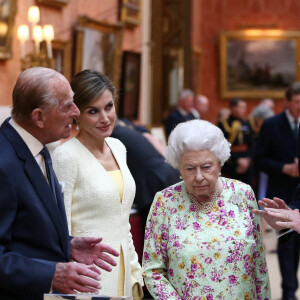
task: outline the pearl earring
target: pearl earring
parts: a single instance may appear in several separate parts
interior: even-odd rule
[[[180,179],[182,179],[182,176],[179,176]]]
[[[79,130],[79,122],[76,121],[76,126],[75,128],[78,132]]]

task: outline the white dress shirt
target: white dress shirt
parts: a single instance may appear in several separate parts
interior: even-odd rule
[[[44,160],[40,152],[43,148],[44,147],[42,143],[23,128],[18,124],[15,122],[13,118],[12,117],[9,121],[10,125],[16,130],[23,140],[28,147],[33,156],[41,169],[45,177],[47,178],[45,165]]]

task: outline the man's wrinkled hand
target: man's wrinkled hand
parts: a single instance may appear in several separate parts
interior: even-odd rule
[[[102,269],[110,272],[112,269],[110,265],[115,266],[117,265],[116,261],[109,255],[112,255],[116,257],[119,256],[118,251],[107,245],[102,243],[102,238],[86,237],[76,237],[71,240],[71,259],[77,262],[83,263],[87,265],[95,264]]]
[[[78,292],[98,294],[98,290],[102,288],[99,282],[101,273],[99,269],[94,266],[86,266],[88,265],[72,262],[68,263],[57,263],[53,279],[52,290],[66,294],[74,294]]]

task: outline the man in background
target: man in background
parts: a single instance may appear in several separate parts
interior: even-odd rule
[[[179,92],[177,105],[175,109],[169,113],[164,123],[166,135],[167,137],[168,138],[172,130],[180,123],[190,120],[195,119],[195,117],[191,112],[194,105],[194,94],[191,90],[187,89],[184,89]]]
[[[43,294],[52,291],[64,293],[89,292],[96,293],[101,287],[99,283],[100,277],[100,272],[94,264],[110,272],[111,267],[105,264],[103,260],[113,265],[117,263],[104,252],[117,256],[118,252],[101,243],[101,238],[90,238],[70,237],[68,230],[61,186],[58,182],[51,164],[51,158],[45,144],[69,137],[73,119],[79,115],[79,110],[73,102],[73,93],[67,80],[59,73],[50,69],[38,67],[25,70],[19,77],[13,91],[13,101],[12,118],[8,118],[2,125],[0,131],[0,243],[0,299],[8,300],[13,299],[24,300],[43,299]],[[71,259],[77,262],[69,262]]]
[[[196,119],[203,119],[203,115],[204,117],[207,112],[208,112],[209,108],[209,100],[206,96],[202,95],[198,95],[195,99],[194,103],[194,107],[192,110],[192,112]]]
[[[243,99],[237,98],[233,98],[230,102],[230,107],[231,113],[229,117],[223,120],[218,124],[219,128],[223,131],[225,137],[231,144],[231,156],[229,159],[224,165],[222,169],[223,174],[228,177],[240,180],[246,183],[251,184],[252,177],[251,156],[252,137],[251,130],[249,124],[246,120],[247,104]]]
[[[278,197],[286,200],[288,205],[298,184],[300,183],[298,168],[297,147],[297,141],[300,116],[300,82],[294,82],[287,90],[285,96],[286,109],[281,113],[265,120],[261,128],[258,139],[255,154],[255,159],[259,169],[268,175],[267,194],[267,198],[273,199],[273,197]],[[299,235],[295,232],[281,237],[278,241],[278,255],[281,274],[282,278],[283,300],[291,299],[295,299],[295,293],[298,287],[297,272],[299,261],[300,242]]]

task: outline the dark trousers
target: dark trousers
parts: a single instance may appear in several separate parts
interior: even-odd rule
[[[299,262],[300,240],[300,235],[296,232],[286,234],[278,239],[278,256],[280,268],[282,279],[283,300],[292,299],[295,295],[298,285],[297,273]]]

